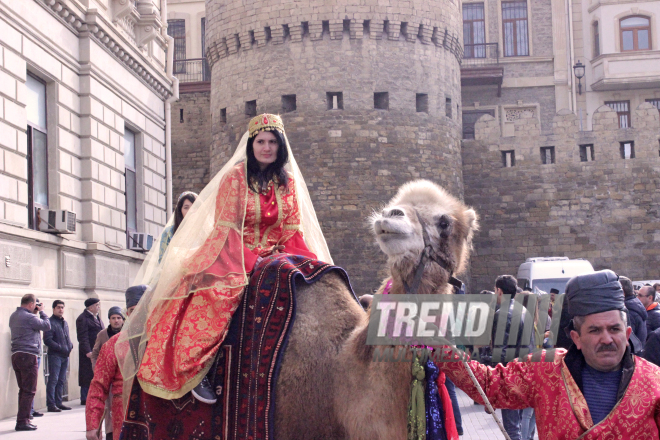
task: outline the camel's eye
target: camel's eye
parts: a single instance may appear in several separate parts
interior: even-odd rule
[[[437,227],[441,230],[445,230],[450,227],[452,222],[450,218],[448,216],[444,215],[438,219],[437,222]]]
[[[398,209],[392,209],[391,211],[390,209],[389,216],[392,217],[404,217],[405,215],[405,214],[402,210]]]

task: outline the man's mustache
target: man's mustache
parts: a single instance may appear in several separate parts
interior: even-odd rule
[[[617,348],[615,344],[609,344],[605,345],[601,345],[597,350],[597,352],[601,352],[610,351],[616,352],[617,350]]]

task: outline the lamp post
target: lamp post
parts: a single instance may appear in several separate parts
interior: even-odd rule
[[[581,79],[584,77],[585,73],[585,65],[584,65],[578,60],[576,64],[573,66],[574,72],[575,77],[578,79],[578,92],[580,96],[581,94]]]

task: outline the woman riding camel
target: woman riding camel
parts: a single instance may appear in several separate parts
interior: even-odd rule
[[[158,255],[150,255],[143,265],[136,281],[151,285],[152,289],[140,304],[122,334],[124,359],[120,363],[125,380],[125,391],[135,375],[143,391],[157,397],[170,400],[179,398],[191,391],[198,400],[211,404],[217,398],[206,377],[229,327],[232,315],[239,305],[250,274],[263,258],[277,252],[301,255],[332,262],[303,179],[289,146],[281,118],[275,115],[264,114],[253,118],[233,157],[200,194],[169,243],[160,263],[156,263]]]

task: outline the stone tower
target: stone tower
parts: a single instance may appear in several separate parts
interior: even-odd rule
[[[211,173],[215,173],[232,154],[252,115],[265,112],[281,114],[293,150],[300,165],[335,263],[347,269],[357,293],[361,294],[377,288],[382,278],[383,257],[375,244],[365,221],[372,211],[391,198],[400,184],[416,178],[431,179],[462,199],[463,187],[460,142],[460,98],[461,20],[460,3],[456,0],[276,0],[269,2],[246,0],[207,0],[206,54],[212,67],[211,108],[212,122]]]

